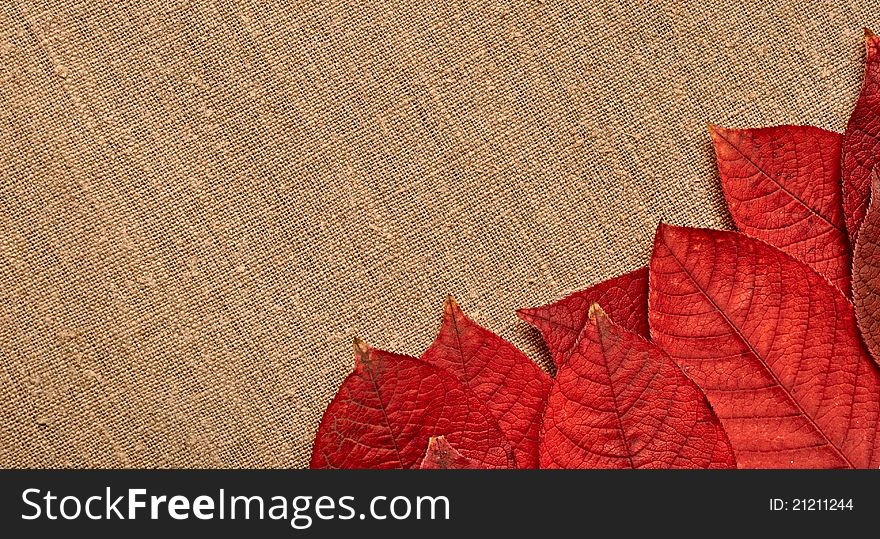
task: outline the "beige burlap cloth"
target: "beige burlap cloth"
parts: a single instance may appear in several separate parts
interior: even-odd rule
[[[418,356],[433,340],[445,295],[452,292],[469,314],[546,365],[547,356],[537,334],[514,316],[515,308],[539,304],[646,263],[657,220],[700,226],[727,226],[705,122],[737,127],[801,122],[842,131],[860,83],[864,25],[880,27],[880,6],[830,0],[600,2],[571,0],[358,2],[189,0],[7,0],[0,4],[0,463],[8,467],[304,467],[321,414],[352,365],[351,340],[356,334],[376,346]]]

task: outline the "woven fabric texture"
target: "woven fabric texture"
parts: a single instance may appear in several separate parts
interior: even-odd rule
[[[0,8],[0,466],[11,467],[305,467],[321,414],[352,365],[351,339],[358,335],[377,347],[418,356],[434,338],[446,293],[452,293],[475,320],[508,339],[545,366],[549,360],[537,333],[515,317],[515,308],[540,304],[646,263],[656,223],[728,227],[705,122],[735,127],[801,123],[842,131],[860,85],[864,26],[880,27],[880,5],[829,0],[743,2],[714,0],[596,1],[576,0],[396,1],[6,0]]]

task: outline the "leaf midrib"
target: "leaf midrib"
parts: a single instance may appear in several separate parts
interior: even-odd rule
[[[633,459],[633,453],[627,433],[624,427],[614,382],[608,359],[608,350],[603,332],[599,327],[599,323],[591,321],[588,314],[588,320],[585,328],[592,325],[596,328],[606,374],[608,378],[609,387],[619,428],[627,454],[627,458],[632,469],[637,469]]]
[[[371,369],[367,367],[365,367],[379,402],[383,415],[384,420],[388,429],[398,460],[402,469],[405,467],[402,455],[398,445],[395,433],[387,414],[386,407],[381,395],[378,385]]]

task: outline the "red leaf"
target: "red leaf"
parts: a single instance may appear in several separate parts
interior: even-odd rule
[[[870,192],[870,176],[874,167],[880,163],[880,97],[880,38],[865,28],[866,58],[862,89],[845,131],[842,154],[843,204],[851,245],[855,245],[858,234],[867,209]]]
[[[845,226],[840,190],[841,135],[814,127],[788,126],[737,130],[711,126],[709,130],[714,142],[722,188],[735,223],[742,232],[771,244],[804,262],[836,285],[848,296],[850,292],[850,248]]]
[[[423,361],[449,371],[483,400],[511,444],[518,466],[522,468],[533,468],[537,466],[537,450],[541,416],[552,381],[549,375],[511,344],[467,318],[451,296],[445,303],[443,320],[438,336],[432,345],[422,356]]]
[[[653,338],[704,391],[727,432],[740,467],[843,467],[876,468],[880,463],[878,420],[880,413],[880,372],[865,352],[857,330],[853,308],[840,291],[804,264],[760,241],[736,233],[661,225],[658,229],[650,266],[649,318]]]
[[[518,310],[518,316],[538,329],[541,333],[551,353],[553,360],[557,367],[561,366],[572,351],[579,335],[588,321],[587,313],[590,305],[595,302],[603,306],[615,322],[626,329],[644,337],[648,337],[648,316],[647,312],[648,274],[647,268],[642,268],[623,275],[600,283],[582,291],[576,292],[561,300],[545,306]]]
[[[463,456],[489,468],[513,467],[515,462],[509,445],[486,407],[452,375],[443,370],[413,358],[370,348],[360,340],[355,342],[356,366],[354,372],[348,376],[325,412],[318,430],[313,448],[311,468],[410,468],[419,466],[431,436],[445,435]]]
[[[558,371],[545,414],[541,443],[541,468],[735,468],[733,453],[717,418],[710,408],[704,396],[661,349],[644,339],[614,324],[595,302],[589,308],[588,322],[579,336],[573,354]]]
[[[872,194],[868,211],[862,225],[855,248],[853,264],[853,301],[863,339],[875,361],[880,359],[880,173],[876,168],[872,175]]]
[[[444,436],[430,437],[427,450],[420,466],[421,469],[479,469],[485,468],[475,461],[463,456],[449,444]]]

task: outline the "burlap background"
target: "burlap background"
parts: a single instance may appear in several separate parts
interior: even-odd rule
[[[433,1],[59,1],[3,0],[0,11],[0,465],[12,467],[293,467],[306,465],[319,417],[352,364],[351,337],[404,353],[419,354],[433,339],[445,294],[451,291],[474,318],[546,363],[538,335],[513,316],[515,308],[539,304],[645,263],[657,220],[701,226],[727,226],[704,122],[735,126],[804,122],[842,131],[858,90],[863,55],[862,26],[880,24],[880,7],[829,0],[599,2],[571,0]]]

